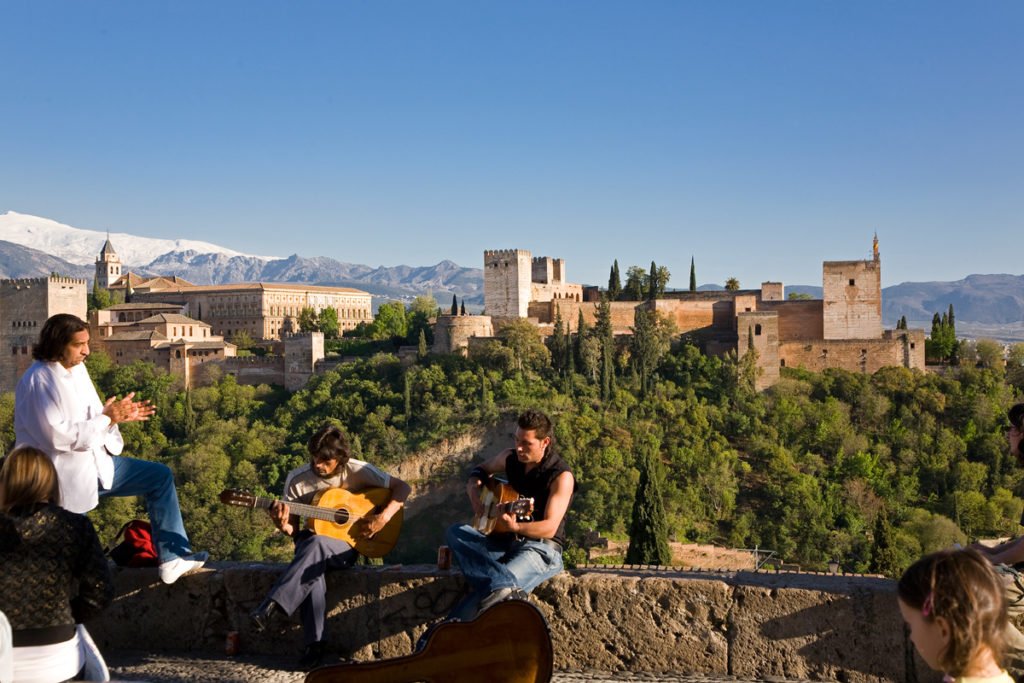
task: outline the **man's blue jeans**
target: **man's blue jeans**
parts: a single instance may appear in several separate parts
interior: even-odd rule
[[[113,456],[114,474],[111,489],[99,489],[99,497],[112,497],[143,496],[152,528],[160,563],[191,554],[192,550],[183,524],[172,472],[165,464],[119,456]]]
[[[527,593],[544,581],[560,572],[563,566],[561,552],[550,545],[529,539],[517,539],[507,534],[501,535],[485,536],[469,525],[456,525],[449,528],[446,534],[446,540],[464,576],[472,588],[472,592],[451,611],[448,617],[463,620],[473,618],[477,613],[480,600],[495,590],[508,587],[518,588]]]

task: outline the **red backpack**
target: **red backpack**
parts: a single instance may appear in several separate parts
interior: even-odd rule
[[[158,567],[159,561],[153,538],[150,523],[142,520],[133,520],[126,523],[114,538],[114,542],[123,535],[124,540],[115,546],[108,548],[106,552],[118,566],[127,567]]]

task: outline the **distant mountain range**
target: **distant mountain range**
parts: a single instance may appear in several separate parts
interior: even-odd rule
[[[483,269],[463,267],[446,260],[432,266],[412,266],[375,267],[345,263],[326,257],[265,257],[250,255],[202,242],[145,238],[119,233],[109,237],[125,268],[144,276],[176,275],[201,285],[248,281],[287,282],[356,287],[381,298],[408,300],[420,294],[433,294],[445,308],[453,294],[477,311],[483,306]],[[1010,341],[1024,340],[1024,275],[972,275],[955,282],[903,283],[883,289],[883,321],[888,328],[894,326],[901,316],[906,316],[909,326],[930,330],[932,316],[953,306],[960,336],[987,337]],[[0,215],[0,278],[40,277],[53,272],[93,280],[94,262],[108,235],[98,231],[83,230],[38,217],[10,212]],[[821,286],[789,285],[785,291],[805,293],[820,299],[822,292]]]
[[[432,266],[412,266],[376,267],[344,263],[328,257],[305,258],[295,255],[285,258],[248,255],[205,242],[152,239],[117,233],[108,236],[125,270],[144,276],[175,275],[198,284],[219,284],[248,281],[291,282],[329,286],[346,286],[362,289],[380,298],[408,300],[420,294],[433,294],[442,306],[446,306],[454,293],[470,307],[480,309],[483,305],[483,269],[465,268],[446,260]],[[107,237],[103,232],[78,229],[47,219],[14,212],[0,213],[0,278],[42,277],[52,272],[93,280],[94,263]]]

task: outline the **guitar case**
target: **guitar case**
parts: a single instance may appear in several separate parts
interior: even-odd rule
[[[433,629],[422,649],[410,655],[393,659],[333,665],[316,669],[306,674],[305,683],[478,683],[549,683],[553,672],[553,649],[547,624],[542,614],[529,601],[509,600],[498,603],[484,611],[476,619],[467,622],[451,621],[442,623]]]

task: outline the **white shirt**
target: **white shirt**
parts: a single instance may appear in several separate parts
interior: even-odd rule
[[[329,488],[341,488],[355,492],[368,488],[379,487],[386,488],[390,487],[390,475],[369,463],[350,458],[345,466],[339,469],[329,478],[319,478],[308,463],[291,471],[286,478],[283,497],[286,502],[295,502],[311,504],[317,492]]]
[[[17,445],[33,446],[48,454],[53,460],[59,477],[63,507],[71,512],[84,513],[98,506],[98,487],[111,488],[115,466],[110,455],[119,455],[123,449],[123,441],[119,429],[102,412],[104,407],[84,364],[77,364],[69,370],[58,362],[35,361],[26,371],[17,385],[15,395],[15,433]]]

